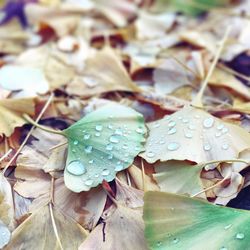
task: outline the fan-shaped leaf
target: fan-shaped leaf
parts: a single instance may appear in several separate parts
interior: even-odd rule
[[[250,236],[250,213],[247,211],[227,208],[210,204],[201,200],[166,193],[156,192],[149,192],[145,194],[144,203],[145,235],[150,249],[157,250],[161,250],[165,249],[172,250],[178,249],[193,250],[221,250],[232,249],[236,250],[245,249],[250,249],[248,240]]]
[[[87,115],[82,119],[64,131],[69,143],[68,151],[67,164],[64,175],[66,186],[74,192],[86,191],[100,184],[103,180],[112,181],[115,177],[116,173],[126,168],[131,165],[135,156],[143,150],[142,142],[146,141],[144,136],[146,132],[146,128],[144,124],[143,116],[130,108],[124,106],[111,104],[97,110]]]

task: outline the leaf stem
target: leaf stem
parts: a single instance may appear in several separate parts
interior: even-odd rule
[[[228,27],[224,35],[222,41],[221,39],[220,45],[216,53],[215,57],[209,70],[203,82],[200,90],[196,96],[192,103],[192,106],[199,108],[203,108],[202,99],[203,96],[206,88],[211,77],[218,62],[221,55],[223,49],[228,38],[231,28],[232,27]]]
[[[221,163],[225,162],[230,163],[235,162],[239,162],[247,164],[248,164],[250,163],[245,160],[241,159],[230,159],[228,160],[214,160],[199,164],[197,164],[203,166],[201,167],[206,167],[208,165],[216,163]]]
[[[65,136],[65,135],[62,131],[56,130],[49,128],[46,127],[39,124],[35,121],[29,116],[27,114],[23,114],[24,119],[30,123],[34,126],[49,133],[59,134]]]

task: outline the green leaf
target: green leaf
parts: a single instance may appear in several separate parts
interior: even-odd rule
[[[173,250],[177,249],[194,250],[224,250],[228,249],[239,250],[245,250],[249,249],[250,225],[250,211],[240,210],[224,207],[214,205],[200,200],[172,194],[159,192],[146,192],[144,199],[144,209],[145,235],[150,249],[157,250]]]
[[[109,104],[87,115],[67,129],[63,131],[68,139],[68,154],[64,177],[66,186],[72,191],[77,192],[86,191],[93,187],[95,187],[104,180],[109,182],[113,180],[117,172],[125,169],[132,164],[135,156],[145,148],[141,145],[145,141],[144,137],[147,131],[144,122],[143,116],[132,109],[118,104]]]
[[[178,11],[176,12],[181,12],[188,15],[195,16],[200,14],[211,9],[212,8],[221,7],[225,6],[230,3],[230,0],[158,0],[154,2],[153,9],[155,11],[165,11],[166,9],[171,10]]]

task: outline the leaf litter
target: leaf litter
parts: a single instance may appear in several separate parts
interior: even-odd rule
[[[242,189],[249,187],[250,138],[249,131],[249,79],[249,25],[250,7],[248,1],[189,0],[153,1],[54,0],[22,1],[0,1],[0,202],[0,249],[148,249],[204,249],[209,250],[248,249],[249,229],[249,211],[226,208]]]

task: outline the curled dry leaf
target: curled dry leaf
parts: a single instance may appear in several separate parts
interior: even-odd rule
[[[19,99],[0,99],[0,135],[4,134],[4,135],[9,136],[14,132],[15,127],[20,127],[26,123],[28,122],[21,116],[25,113],[31,115],[35,114],[34,113],[34,100],[31,98],[23,98]]]
[[[48,249],[68,249],[77,250],[80,244],[84,241],[88,234],[82,227],[70,218],[61,213],[61,211],[55,207],[53,208],[46,205],[35,212],[18,227],[14,231],[10,242],[6,248],[6,250],[19,249],[35,249],[39,250]],[[60,244],[58,241],[59,238]]]
[[[142,157],[150,163],[156,162],[158,160],[162,161],[175,160],[189,160],[197,163],[206,162],[213,160],[221,160],[238,158],[240,152],[250,148],[250,137],[249,133],[240,127],[225,122],[200,109],[188,106],[179,111],[158,121],[151,123],[148,126],[150,131],[148,139],[146,143],[146,151],[140,154]]]

